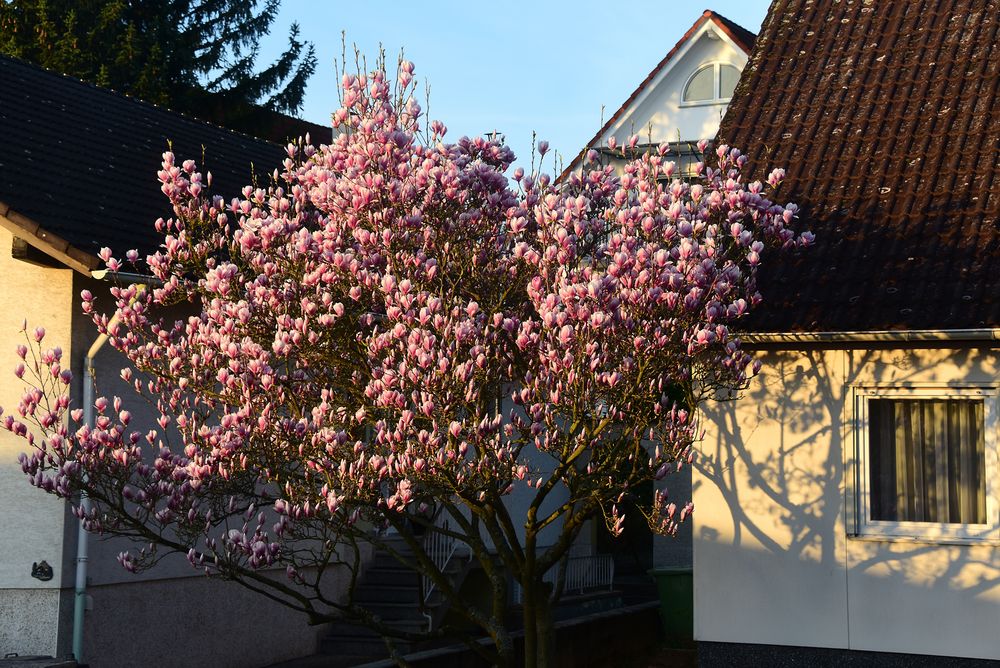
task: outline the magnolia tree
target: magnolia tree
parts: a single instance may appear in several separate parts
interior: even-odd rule
[[[143,261],[131,250],[121,260],[101,252],[110,271],[134,267],[151,280],[112,288],[114,313],[102,313],[92,293],[83,292],[83,308],[129,362],[121,376],[156,405],[159,424],[136,424],[120,398],[97,398],[93,425],[67,397],[71,377],[57,349],[44,349],[42,329],[22,348],[18,374],[31,380],[16,413],[4,425],[34,446],[21,462],[32,484],[65,498],[90,500],[75,507],[87,530],[136,541],[119,561],[132,572],[151,566],[166,552],[184,552],[194,567],[232,579],[305,613],[313,623],[342,619],[371,625],[387,638],[414,639],[446,635],[448,626],[422,634],[393,627],[351,598],[363,566],[361,544],[382,546],[435,585],[461,620],[493,640],[488,659],[502,666],[515,662],[507,618],[509,577],[522,586],[526,665],[545,665],[551,655],[551,606],[561,595],[559,572],[576,537],[595,518],[620,534],[625,499],[633,500],[655,531],[672,535],[693,509],[662,494],[635,500],[636,491],[687,463],[698,435],[694,409],[707,395],[743,386],[757,368],[729,328],[759,302],[754,280],[764,247],[805,245],[811,238],[785,227],[797,210],[767,199],[784,174],[776,169],[766,183],[742,181],[743,154],[722,145],[694,185],[678,179],[666,149],[633,157],[634,140],[620,149],[631,160],[620,177],[590,154],[589,168],[556,185],[544,174],[506,173],[515,157],[504,144],[482,138],[446,142],[444,124],[424,121],[413,93],[412,65],[402,61],[395,82],[383,70],[343,78],[343,105],[333,116],[341,132],[330,146],[291,145],[269,188],[248,186],[231,201],[210,192],[211,176],[165,153],[159,179],[175,215],[156,222],[163,246]],[[490,606],[473,605],[424,547],[435,534],[462,544],[488,578]],[[340,569],[350,574],[348,596],[330,594],[323,578]],[[525,495],[526,514],[512,514],[507,501]],[[553,539],[540,544],[540,533],[549,526]]]

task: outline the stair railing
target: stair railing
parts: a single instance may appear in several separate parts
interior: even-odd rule
[[[452,559],[457,551],[459,542],[454,536],[450,535],[451,527],[450,518],[440,506],[435,514],[432,526],[428,528],[423,540],[423,550],[438,571],[443,574]],[[422,577],[422,603],[425,608],[436,585],[435,581],[425,573]],[[427,611],[423,613],[428,621],[428,628],[431,629],[432,617]]]

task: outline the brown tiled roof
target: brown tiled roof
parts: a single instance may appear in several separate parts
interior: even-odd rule
[[[762,265],[760,288],[766,302],[749,325],[754,331],[865,331],[891,329],[959,329],[1000,326],[1000,0],[918,0],[894,3],[881,0],[774,0],[719,132],[718,139],[749,153],[758,179],[774,166],[785,166],[788,176],[780,191],[782,201],[796,201],[802,208],[799,226],[817,234],[815,247],[790,254],[769,254]]]
[[[669,63],[678,51],[706,21],[712,21],[731,39],[744,51],[750,54],[756,35],[732,21],[711,10],[705,10],[702,14],[659,63],[652,70],[623,104],[607,121],[587,144],[564,169],[557,180],[562,182],[573,170],[578,168],[587,150],[596,146],[605,132],[617,122],[626,112],[631,105]]]
[[[213,173],[213,191],[228,197],[236,196],[256,171],[267,184],[267,176],[286,157],[283,147],[243,135],[8,57],[0,56],[0,213],[23,229],[25,238],[42,239],[77,261],[76,269],[96,267],[98,250],[104,245],[121,254],[132,247],[148,253],[161,242],[153,227],[156,218],[172,214],[169,203],[161,191],[156,174],[169,141],[178,157],[194,159]]]

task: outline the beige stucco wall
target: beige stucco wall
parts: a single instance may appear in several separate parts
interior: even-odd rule
[[[56,654],[60,614],[60,574],[69,561],[64,549],[63,530],[67,517],[66,504],[28,484],[18,462],[18,455],[26,449],[26,441],[0,429],[0,656],[10,652],[25,654]],[[13,369],[20,360],[15,351],[16,344],[26,343],[20,329],[25,318],[31,330],[40,324],[47,329],[46,346],[61,346],[68,356],[71,343],[72,270],[46,267],[12,259],[11,252],[13,237],[7,230],[0,230],[0,387],[0,404],[6,412],[14,414],[25,385],[13,375]],[[53,567],[55,577],[46,583],[30,577],[33,563],[44,560]]]
[[[795,645],[1000,659],[1000,551],[996,545],[941,545],[925,542],[860,539],[852,536],[855,464],[852,385],[869,383],[931,384],[998,383],[999,351],[973,348],[947,350],[925,347],[904,349],[781,350],[760,353],[764,370],[738,401],[709,403],[704,412],[707,431],[694,477],[695,632],[698,639],[708,641]]]

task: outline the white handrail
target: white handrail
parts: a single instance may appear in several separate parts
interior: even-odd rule
[[[458,542],[454,536],[450,535],[450,519],[444,514],[439,512],[432,527],[428,531],[423,540],[423,549],[437,570],[443,573],[457,550]],[[423,603],[426,604],[436,585],[434,581],[429,575],[423,574]]]

